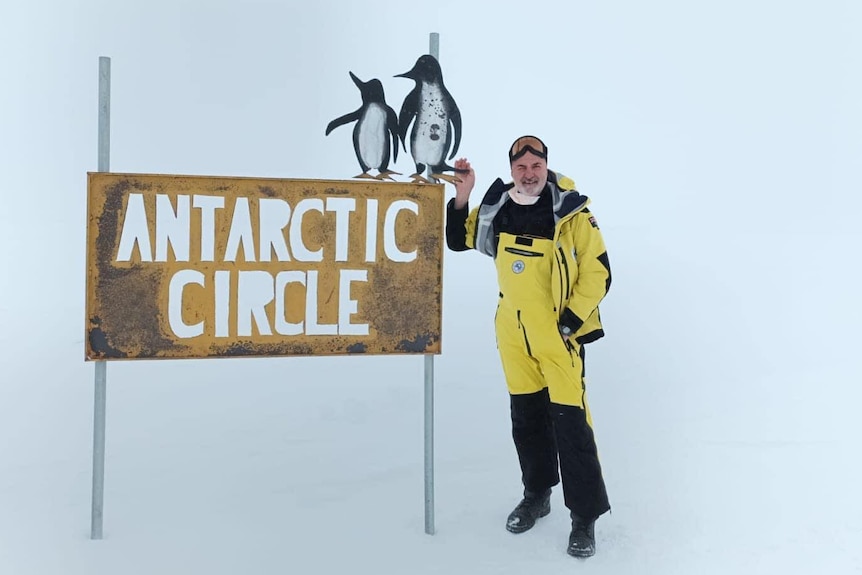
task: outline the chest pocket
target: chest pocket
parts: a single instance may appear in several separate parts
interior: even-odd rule
[[[551,276],[554,254],[553,242],[549,239],[500,233],[497,254],[495,261],[500,290],[503,295],[503,305],[515,305],[519,309],[553,307],[551,288]]]

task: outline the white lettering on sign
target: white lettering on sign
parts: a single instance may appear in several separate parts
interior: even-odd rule
[[[269,262],[273,250],[276,256],[276,261],[290,261],[288,250],[284,235],[284,229],[290,221],[291,211],[290,205],[282,199],[260,199],[258,203],[259,211],[259,232],[260,236],[259,251],[261,262]]]
[[[168,288],[168,326],[175,336],[182,339],[198,338],[208,330],[218,338],[262,336],[337,335],[369,335],[368,323],[351,323],[351,317],[359,312],[359,302],[352,294],[353,284],[368,281],[368,269],[340,269],[337,290],[331,293],[319,294],[319,270],[285,270],[275,274],[262,270],[237,270],[233,266],[240,258],[246,262],[322,262],[326,257],[336,262],[349,262],[352,240],[359,231],[351,228],[351,217],[357,210],[357,199],[340,196],[302,199],[293,206],[283,199],[239,197],[233,200],[233,212],[225,212],[225,197],[194,194],[171,196],[156,193],[154,231],[150,228],[143,194],[130,194],[125,209],[116,261],[132,262],[136,246],[140,262],[196,261],[215,262],[217,256],[232,266],[230,270],[201,271],[186,269],[173,273]],[[389,205],[382,217],[382,256],[393,262],[413,262],[417,257],[417,249],[402,251],[408,246],[399,246],[396,232],[399,215],[406,211],[418,216],[419,204],[409,200],[396,200]],[[308,245],[303,235],[303,222],[308,212],[317,212],[321,218],[334,218],[334,245]],[[378,260],[380,206],[378,199],[365,199],[365,262],[372,263]],[[203,320],[189,325],[184,317],[190,284],[209,291],[213,309]],[[191,253],[192,219],[200,224],[200,254]],[[227,242],[221,255],[216,253],[217,230],[227,230]],[[337,317],[337,323],[321,323],[321,306],[332,306],[329,317]],[[303,310],[302,317],[287,318],[287,309]],[[251,223],[255,207],[257,211],[257,228]]]
[[[142,194],[130,194],[125,214],[118,252],[117,261],[130,261],[135,244],[137,243],[142,262],[149,262],[153,259],[146,213]]]
[[[237,335],[247,337],[252,335],[252,319],[255,324],[260,335],[273,335],[266,312],[265,306],[274,300],[274,286],[273,277],[267,271],[239,271],[239,277],[238,288]]]
[[[376,262],[377,244],[378,203],[377,199],[368,199],[366,210],[367,217],[366,226],[366,253],[365,262]]]
[[[224,197],[218,196],[211,196],[195,195],[193,199],[193,207],[201,209],[201,253],[200,257],[201,261],[206,262],[214,261],[215,231],[216,210],[224,208]]]
[[[328,197],[326,200],[326,210],[336,212],[336,250],[335,261],[348,261],[349,232],[349,213],[355,210],[355,199],[351,198],[346,198]]]
[[[414,202],[407,200],[400,200],[392,203],[387,210],[384,222],[384,249],[387,256],[390,260],[398,262],[410,262],[416,259],[417,255],[417,251],[409,252],[401,252],[396,244],[395,229],[396,219],[399,211],[406,210],[418,215],[418,205]]]
[[[338,298],[336,302],[338,323],[334,324],[319,323],[320,294],[318,287],[318,270],[307,271],[291,270],[280,272],[274,277],[268,271],[237,271],[237,297],[232,299],[230,272],[221,270],[214,273],[214,308],[212,312],[216,337],[251,337],[255,331],[262,336],[273,336],[273,325],[276,334],[285,336],[306,335],[369,335],[369,326],[365,323],[351,323],[351,316],[358,312],[358,301],[351,296],[352,283],[367,282],[367,270],[341,269],[339,275]],[[168,318],[171,329],[178,338],[185,339],[201,336],[206,329],[205,320],[192,325],[185,323],[183,314],[186,285],[193,284],[206,288],[207,284],[204,274],[195,270],[180,270],[172,276],[169,287]],[[304,319],[298,322],[287,322],[286,315],[288,304],[287,286],[294,283],[304,287]],[[236,333],[231,333],[229,327],[232,314],[236,321]],[[267,305],[275,312],[271,318]]]
[[[215,272],[215,337],[229,337],[229,318],[230,296],[230,271],[219,270]]]
[[[189,261],[190,227],[190,197],[186,195],[177,195],[177,208],[175,212],[168,196],[163,194],[156,194],[156,237],[155,241],[156,247],[155,262],[167,262],[168,246],[172,248],[176,261]]]
[[[240,197],[234,202],[226,247],[221,261],[236,262],[241,249],[244,262],[270,262],[274,253],[276,261],[291,261],[291,257],[300,262],[323,262],[325,257],[324,246],[313,251],[303,240],[303,221],[306,214],[313,211],[323,215],[327,212],[335,213],[335,239],[334,262],[348,262],[351,242],[350,214],[356,210],[356,199],[342,197],[310,198],[302,200],[293,209],[284,199],[257,199],[259,239],[255,242],[249,198]],[[198,195],[190,196],[182,195],[176,197],[176,210],[167,195],[156,194],[155,243],[155,259],[151,245],[146,208],[142,194],[130,194],[125,211],[116,261],[131,261],[136,244],[142,262],[167,262],[172,251],[174,261],[190,261],[194,254],[190,254],[192,208],[200,210],[200,262],[215,262],[217,211],[225,208],[225,197]],[[391,203],[384,216],[383,234],[384,252],[389,261],[410,262],[416,259],[417,251],[402,251],[397,244],[395,231],[399,212],[406,211],[419,215],[418,203],[408,200],[398,200]],[[365,262],[377,262],[379,201],[367,198],[365,230]]]
[[[242,243],[245,262],[252,262],[256,261],[254,250],[254,244],[248,198],[241,197],[236,200],[225,254],[224,261],[236,261],[236,257],[238,252],[239,244]]]
[[[356,281],[367,282],[367,270],[350,270],[340,269],[339,296],[339,309],[338,318],[340,335],[368,335],[369,331],[368,324],[350,324],[350,316],[358,311],[358,302],[350,298],[350,292],[351,282]]]

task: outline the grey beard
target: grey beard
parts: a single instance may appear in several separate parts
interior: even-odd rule
[[[508,193],[511,199],[516,203],[522,205],[530,205],[534,204],[539,200],[540,194],[534,195],[530,195],[520,192],[516,186],[508,190]]]
[[[541,193],[545,186],[539,186],[541,180],[537,180],[534,184],[530,184],[525,186],[519,182],[516,183],[515,188],[516,192],[522,196],[531,197],[538,197]],[[526,186],[527,187],[533,188],[535,191],[531,193],[526,190]]]

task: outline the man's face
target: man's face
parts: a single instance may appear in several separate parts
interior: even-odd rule
[[[546,160],[528,151],[525,154],[511,163],[511,172],[515,186],[520,193],[529,196],[538,196],[544,188],[547,181],[547,165]]]

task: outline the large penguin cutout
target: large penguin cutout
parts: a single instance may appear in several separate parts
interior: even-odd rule
[[[355,178],[391,179],[392,174],[401,175],[388,169],[391,151],[393,157],[393,161],[397,160],[398,148],[398,119],[393,109],[386,104],[382,83],[376,78],[364,83],[350,71],[350,76],[360,91],[363,105],[357,110],[331,121],[326,128],[326,135],[339,126],[352,122],[356,122],[353,132],[353,143],[356,156],[363,172]],[[379,173],[375,176],[368,173],[372,169],[376,169]]]
[[[405,99],[402,105],[399,116],[399,135],[402,143],[407,150],[406,139],[409,125],[414,124],[410,136],[410,151],[416,166],[416,172],[411,176],[414,182],[429,182],[422,175],[427,166],[432,170],[431,178],[443,179],[452,183],[459,181],[457,177],[443,174],[444,171],[457,171],[446,163],[446,156],[451,150],[450,159],[454,158],[459,146],[461,137],[461,115],[456,103],[444,85],[441,68],[437,60],[432,55],[423,55],[417,61],[412,69],[407,72],[394,76],[414,79],[415,86]]]

